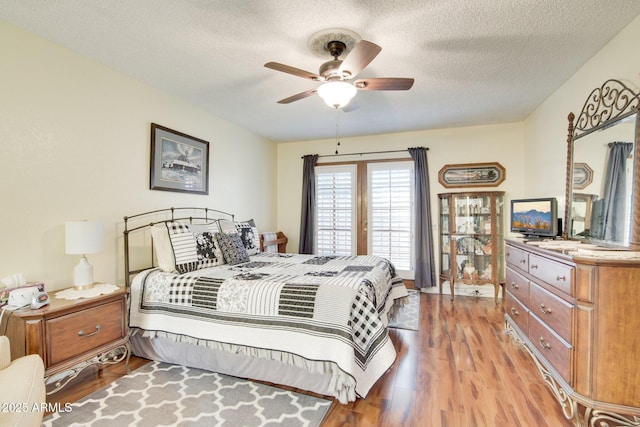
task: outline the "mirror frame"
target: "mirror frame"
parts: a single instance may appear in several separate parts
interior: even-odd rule
[[[574,125],[574,114],[570,113],[568,117],[567,158],[565,193],[565,204],[563,238],[568,241],[570,228],[571,209],[573,194],[573,147],[576,140],[611,125],[621,119],[636,114],[636,124],[634,145],[633,187],[632,191],[633,199],[631,217],[629,245],[623,247],[640,251],[640,161],[639,157],[640,153],[640,92],[636,93],[619,80],[611,79],[604,82],[602,86],[593,90],[588,97]],[[595,239],[594,242],[605,244],[608,243]]]

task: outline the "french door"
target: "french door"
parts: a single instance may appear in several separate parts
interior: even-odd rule
[[[322,255],[361,255],[368,254],[377,255],[390,259],[404,278],[411,278],[413,269],[413,228],[414,224],[413,211],[414,196],[413,181],[413,161],[408,160],[376,161],[319,165],[315,167],[317,200],[316,209],[316,244],[315,253]]]

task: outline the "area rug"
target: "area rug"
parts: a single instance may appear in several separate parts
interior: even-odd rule
[[[207,371],[159,362],[151,362],[73,404],[69,408],[45,418],[42,426],[150,426],[223,426],[227,427],[250,426],[319,426],[331,405],[332,401]]]
[[[403,306],[399,310],[394,317],[395,318],[389,320],[389,327],[401,329],[415,330],[419,330],[420,302],[420,292],[416,290],[408,290],[408,302]]]

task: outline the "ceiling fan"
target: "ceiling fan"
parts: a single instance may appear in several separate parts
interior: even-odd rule
[[[323,50],[331,55],[333,59],[326,62],[321,65],[317,74],[287,65],[275,62],[269,62],[263,65],[271,69],[318,82],[324,83],[316,89],[311,89],[280,100],[279,104],[286,104],[306,98],[317,93],[322,97],[327,105],[337,109],[346,106],[355,95],[358,90],[407,90],[411,88],[414,82],[414,78],[363,78],[350,82],[359,73],[380,53],[381,47],[369,41],[363,40],[356,42],[343,60],[338,59],[347,49],[347,43],[340,40],[340,34],[332,34],[330,40],[322,46]]]

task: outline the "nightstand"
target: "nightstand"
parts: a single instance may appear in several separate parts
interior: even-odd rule
[[[125,359],[128,373],[129,346],[127,324],[127,290],[121,287],[113,293],[96,297],[73,300],[58,299],[51,295],[51,304],[38,310],[24,309],[13,312],[5,312],[1,330],[6,332],[11,344],[11,360],[29,354],[38,354],[42,357],[45,367],[45,379],[49,387],[47,394],[51,394],[59,390],[88,366],[98,364],[117,363]]]

